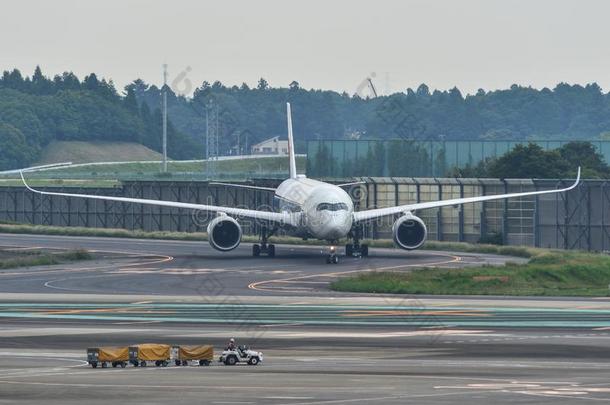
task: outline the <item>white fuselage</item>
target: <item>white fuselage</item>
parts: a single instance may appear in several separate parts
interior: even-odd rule
[[[288,179],[282,182],[275,192],[275,201],[280,211],[301,212],[301,223],[299,228],[293,231],[300,236],[309,237],[331,241],[336,241],[347,236],[352,227],[353,217],[353,202],[349,195],[340,187],[327,183],[299,176],[295,179]]]

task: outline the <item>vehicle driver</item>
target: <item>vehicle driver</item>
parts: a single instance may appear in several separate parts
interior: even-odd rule
[[[232,351],[236,350],[235,338],[231,338],[227,347],[227,350],[231,350]]]

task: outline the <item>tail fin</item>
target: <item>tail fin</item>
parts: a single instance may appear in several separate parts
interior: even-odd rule
[[[290,178],[294,179],[297,178],[296,165],[294,143],[293,138],[293,134],[291,112],[291,108],[290,103],[287,103],[287,114],[288,136],[288,146],[290,174]]]

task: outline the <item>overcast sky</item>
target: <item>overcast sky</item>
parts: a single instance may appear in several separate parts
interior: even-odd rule
[[[152,0],[2,0],[0,31],[0,70],[18,68],[29,76],[38,63],[47,76],[69,70],[81,77],[91,71],[112,79],[119,88],[138,77],[156,85],[162,82],[161,64],[169,63],[170,81],[178,91],[190,90],[205,80],[219,80],[226,84],[255,84],[260,77],[266,78],[272,86],[286,86],[295,79],[304,87],[355,92],[364,78],[372,73],[379,92],[385,92],[387,83],[392,92],[427,83],[431,88],[446,89],[456,86],[464,92],[505,88],[514,83],[539,87],[552,87],[560,81],[585,84],[596,80],[606,91],[610,90],[610,0],[375,0],[317,0],[301,1],[277,0],[158,1]]]

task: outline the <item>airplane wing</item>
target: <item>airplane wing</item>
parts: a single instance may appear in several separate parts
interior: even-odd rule
[[[208,184],[213,185],[220,185],[230,187],[242,188],[249,189],[267,191],[276,191],[276,189],[271,187],[256,186],[250,185],[234,184],[230,183],[216,182],[211,182]]]
[[[21,178],[26,188],[31,191],[43,195],[84,198],[96,200],[100,200],[141,204],[168,207],[190,209],[229,215],[238,218],[247,218],[272,222],[284,225],[297,226],[299,222],[299,217],[298,213],[278,212],[263,211],[247,209],[188,203],[147,199],[95,195],[47,192],[34,189],[27,184],[22,171],[20,171]]]
[[[580,166],[578,169],[577,178],[573,184],[567,188],[538,191],[504,194],[483,196],[452,199],[403,205],[399,206],[366,210],[354,212],[354,222],[360,222],[374,219],[376,218],[425,209],[459,205],[468,203],[472,203],[511,198],[539,195],[565,192],[573,189],[580,183]]]
[[[16,174],[19,173],[23,171],[32,172],[37,171],[41,171],[49,169],[63,168],[64,167],[70,166],[73,164],[70,162],[65,162],[63,163],[57,163],[39,166],[35,166],[22,169],[11,170],[5,171],[0,172],[0,175]]]
[[[337,187],[344,187],[356,185],[360,184],[364,184],[367,182],[361,181],[358,181],[354,182],[346,183],[336,184]]]

